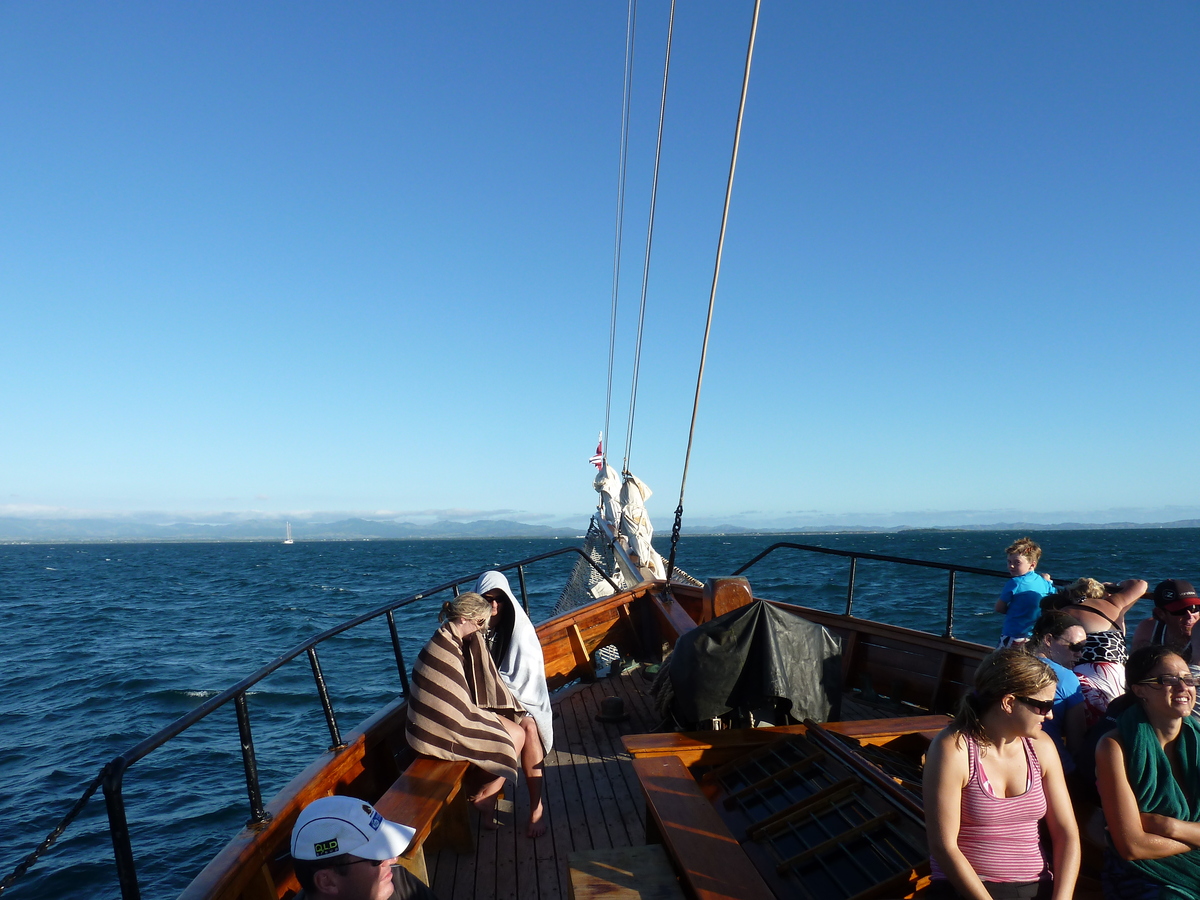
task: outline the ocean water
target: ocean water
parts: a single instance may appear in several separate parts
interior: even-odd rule
[[[0,816],[4,836],[0,878],[4,877],[50,832],[106,762],[296,644],[352,616],[473,572],[560,548],[570,542],[551,540],[362,541],[358,542],[0,545],[0,624],[4,638],[0,684]],[[246,820],[248,813],[233,706],[228,706],[128,770],[124,795],[142,892],[145,898],[173,898]],[[699,578],[727,574],[778,540],[1004,570],[1004,547],[1019,534],[1007,532],[909,532],[898,534],[684,537],[677,564]],[[1040,569],[1057,577],[1142,578],[1200,577],[1200,529],[1032,532],[1046,552]],[[269,676],[248,696],[264,798],[269,798],[330,742],[306,659],[302,657]],[[119,896],[102,797],[98,791],[78,820],[6,895],[14,899]],[[343,734],[400,691],[386,625],[381,618],[323,645],[320,658]],[[855,615],[940,633],[945,625],[946,573],[860,560],[856,575]],[[848,560],[780,549],[747,572],[757,595],[840,612],[845,606]],[[1002,579],[959,574],[956,586],[955,636],[992,644],[1002,621],[991,610]],[[575,557],[564,555],[526,570],[534,621],[548,616]],[[433,629],[443,594],[396,614],[408,666]],[[1149,613],[1145,601],[1130,623]]]

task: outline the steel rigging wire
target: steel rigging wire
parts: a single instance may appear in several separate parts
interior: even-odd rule
[[[614,267],[611,306],[608,362],[604,430],[601,437],[609,435],[619,287],[625,191],[627,171],[629,122],[636,12],[636,0],[629,0],[627,14],[627,26],[625,56],[621,138],[619,159],[618,187],[615,232]],[[602,442],[600,452],[602,456],[601,465],[607,465],[607,446]]]
[[[627,474],[635,420],[636,402],[647,293],[648,276],[653,236],[656,201],[662,148],[666,102],[675,15],[675,0],[671,2],[665,55],[655,158],[642,280],[639,312],[626,440],[622,471]]]
[[[732,152],[713,275],[691,420],[681,482],[680,494],[672,531],[670,552],[666,572],[668,591],[673,572],[682,519],[685,489],[694,437],[699,400],[704,372],[716,294],[740,141],[742,125],[757,29],[761,0],[755,0],[738,111]]]

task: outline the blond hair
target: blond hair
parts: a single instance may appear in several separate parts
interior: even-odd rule
[[[992,744],[982,724],[982,717],[1006,695],[1028,697],[1057,682],[1056,676],[1046,663],[1018,646],[996,650],[979,662],[974,674],[974,690],[963,697],[956,715],[950,726],[953,731],[970,736],[980,743]]]
[[[1006,554],[1015,554],[1024,558],[1029,561],[1032,567],[1036,569],[1042,553],[1040,546],[1029,537],[1022,537],[1017,540],[1005,550]]]
[[[481,630],[486,630],[491,614],[491,603],[479,594],[474,592],[464,592],[454,599],[443,604],[439,617],[439,621],[457,618],[474,622],[480,626]]]

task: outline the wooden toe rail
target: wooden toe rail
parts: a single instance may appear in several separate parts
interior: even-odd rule
[[[633,760],[633,766],[646,800],[647,840],[659,838],[665,846],[681,877],[697,900],[773,900],[774,896],[749,858],[702,792],[680,759],[672,755]]]
[[[469,825],[466,795],[462,790],[462,781],[470,767],[468,762],[440,760],[419,755],[374,805],[385,818],[414,828],[415,834],[408,848],[398,862],[428,885],[430,880],[425,861],[424,849],[428,842],[431,848],[449,847],[460,853],[473,852],[473,842]]]

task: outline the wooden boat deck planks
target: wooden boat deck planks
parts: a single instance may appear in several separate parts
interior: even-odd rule
[[[598,721],[596,717],[600,710],[601,694],[607,691],[585,693],[584,698],[592,731],[596,737],[605,779],[609,783],[615,805],[612,811],[619,815],[624,834],[624,841],[632,847],[644,842],[643,816],[636,789],[632,791],[625,776],[634,774],[628,764],[621,765],[622,758],[628,759],[621,743],[621,734],[629,732],[632,718],[620,723],[607,723]],[[612,683],[622,681],[617,677]]]
[[[459,855],[447,847],[427,859],[435,893],[446,900],[459,898],[565,900],[569,895],[566,861],[572,852],[638,846],[644,843],[644,807],[630,761],[621,744],[622,735],[648,730],[658,723],[648,720],[646,704],[633,702],[646,682],[637,672],[569,688],[554,699],[555,748],[545,760],[543,796],[548,833],[535,841],[525,837],[524,826],[528,818],[528,798],[524,783],[506,790],[506,798],[514,803],[514,811],[500,813],[501,828],[497,831],[484,830],[476,813],[470,815],[477,848],[476,855]],[[622,695],[631,718],[623,723],[600,723],[594,718],[604,697]]]

